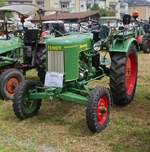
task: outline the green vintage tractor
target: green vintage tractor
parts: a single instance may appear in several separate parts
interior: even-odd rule
[[[40,18],[41,13],[41,9],[34,5],[28,5],[22,4],[24,5],[11,5],[0,7],[0,17],[2,20],[0,31],[0,93],[3,99],[7,100],[9,99],[13,99],[14,93],[15,88],[24,80],[24,75],[26,71],[35,67],[38,63],[36,63],[35,59],[38,54],[39,50],[44,49],[45,45],[44,43],[40,42],[40,37],[42,29],[42,25],[40,30],[36,28],[32,29],[28,29],[28,28],[24,26],[25,20],[28,17],[37,13]],[[10,26],[9,22],[11,21],[7,20],[14,14],[20,17],[21,25],[22,29],[14,29],[14,25]],[[17,24],[18,26],[18,21]]]
[[[16,116],[22,120],[33,116],[37,114],[40,108],[42,99],[61,100],[77,103],[82,105],[86,105],[86,121],[89,129],[93,132],[99,132],[106,128],[109,121],[111,103],[112,101],[116,104],[121,106],[129,104],[133,99],[136,87],[138,64],[137,54],[138,46],[135,36],[135,30],[129,30],[125,28],[117,31],[113,31],[106,26],[102,26],[96,21],[90,21],[91,33],[80,33],[46,40],[46,51],[41,52],[41,57],[37,59],[42,67],[37,70],[43,74],[41,78],[42,82],[26,80],[16,89],[13,104],[13,108]],[[91,80],[99,80],[106,76],[110,76],[110,89],[102,86],[98,86],[92,89],[88,84]],[[110,66],[105,54],[104,57],[100,51],[105,49],[109,49],[107,51],[111,59],[111,64]],[[124,20],[124,24],[128,23]]]

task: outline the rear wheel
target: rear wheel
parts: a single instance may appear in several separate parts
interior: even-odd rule
[[[46,49],[44,45],[42,47],[41,45],[38,49],[36,59],[36,68],[38,72],[38,76],[39,76],[41,82],[44,83],[45,79],[46,69]]]
[[[95,133],[96,132],[100,132],[107,127],[107,125],[109,121],[110,112],[110,108],[111,102],[109,93],[108,89],[99,87],[97,87],[91,92],[88,104],[87,105],[86,114],[86,118],[88,127],[91,131]]]
[[[112,53],[111,56],[111,60],[110,79],[110,86],[113,99],[113,102],[118,105],[126,105],[130,103],[133,99],[135,93],[137,80],[138,62],[137,53],[137,49],[135,45],[133,43],[128,51],[128,53]]]
[[[22,120],[23,119],[30,117],[32,117],[37,114],[40,108],[41,104],[41,100],[33,100],[29,99],[29,91],[33,90],[34,89],[38,86],[42,86],[42,84],[40,82],[36,81],[27,80],[25,81],[16,89],[14,98],[13,107],[15,114],[18,118]]]
[[[10,100],[8,99],[12,100],[14,97],[14,93],[17,86],[24,81],[24,77],[22,73],[19,70],[15,69],[9,69],[5,71],[1,74],[0,79],[0,88],[1,96],[2,96],[4,100]]]

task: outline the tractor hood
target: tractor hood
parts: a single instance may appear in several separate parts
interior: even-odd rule
[[[14,50],[18,48],[21,48],[22,44],[22,42],[20,38],[11,38],[10,40],[2,39],[0,39],[0,54],[2,54],[8,52],[12,50]]]
[[[59,37],[57,38],[50,38],[46,40],[46,45],[48,52],[48,71],[52,71],[50,70],[53,69],[52,72],[66,73],[65,74],[65,80],[66,82],[69,81],[77,80],[79,76],[79,58],[80,52],[88,51],[88,50],[92,49],[92,43],[93,35],[90,33],[79,33],[77,34]],[[55,72],[55,68],[60,67],[60,71],[56,71]],[[70,73],[70,69],[72,69],[71,71]]]
[[[84,33],[80,34],[82,33],[78,34],[80,33],[72,35],[65,36],[54,38],[47,39],[46,42],[47,45],[58,46],[70,46],[83,44],[88,42],[92,40],[93,36],[91,33],[86,33],[82,34]]]

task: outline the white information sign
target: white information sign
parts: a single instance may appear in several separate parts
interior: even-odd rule
[[[62,88],[63,86],[63,74],[62,73],[50,72],[51,73],[47,72],[46,74],[45,81],[45,86],[52,87],[58,87]]]

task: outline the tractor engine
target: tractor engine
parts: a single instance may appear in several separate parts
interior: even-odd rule
[[[58,73],[63,74],[64,80],[64,82],[68,82],[78,80],[87,79],[93,72],[94,74],[95,69],[94,67],[90,68],[93,70],[90,70],[89,65],[88,52],[92,50],[92,46],[93,42],[92,43],[93,35],[88,33],[87,33],[85,34],[78,34],[61,37],[48,39],[47,38],[46,43],[48,51],[47,70],[48,73]],[[92,60],[90,63],[92,64]]]
[[[98,65],[97,65],[100,61],[99,54],[94,54],[93,57],[91,57],[91,60],[89,59],[87,55],[86,56],[85,52],[82,52],[80,53],[79,62],[80,60],[79,64],[80,62],[79,71],[79,80],[87,80],[94,76],[95,76],[96,72],[96,70],[98,67]],[[90,61],[93,60],[92,61],[92,62]],[[92,63],[88,63],[90,62]]]

